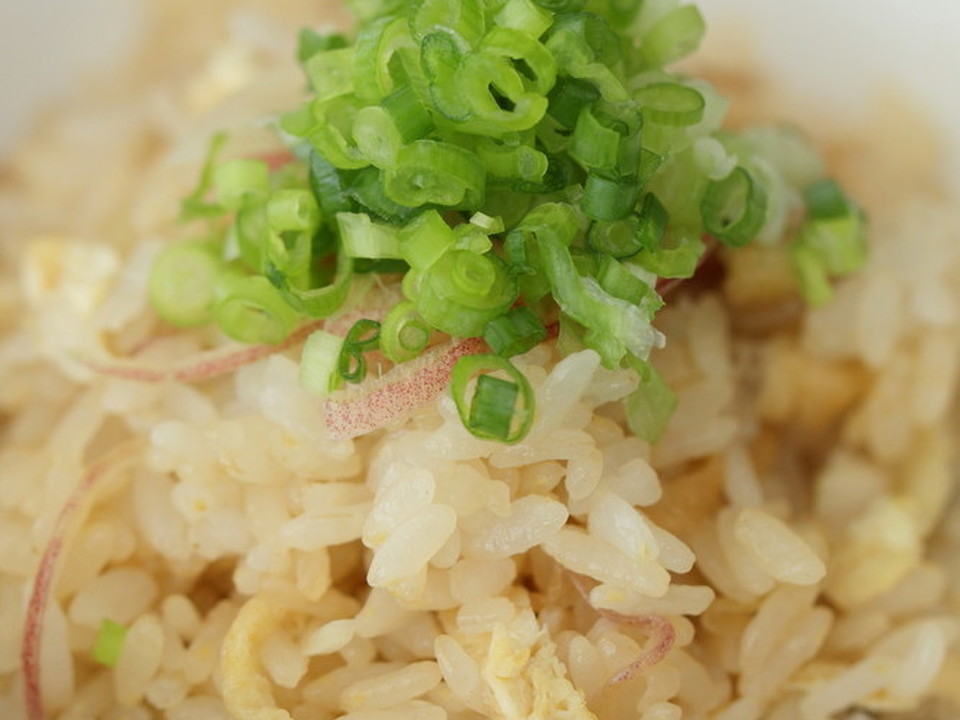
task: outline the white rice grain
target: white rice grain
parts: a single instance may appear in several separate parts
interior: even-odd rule
[[[537,495],[529,495],[512,502],[509,515],[498,517],[490,513],[478,513],[464,520],[463,552],[465,556],[489,559],[510,557],[525,552],[535,546],[546,542],[560,531],[568,519],[568,510],[564,504],[551,498]]]
[[[418,700],[414,700],[389,709],[363,710],[348,713],[339,717],[338,720],[446,720],[448,716],[445,709],[435,704]]]
[[[616,586],[622,586],[653,597],[662,597],[667,591],[671,576],[656,562],[639,562],[627,556],[609,544],[576,528],[566,527],[543,544],[543,549],[558,562],[570,570]]]
[[[450,590],[453,597],[461,603],[495,595],[511,584],[517,574],[516,562],[510,558],[483,559],[477,558],[462,558],[450,571]]]
[[[436,661],[422,661],[407,665],[399,669],[353,683],[344,689],[339,700],[340,707],[349,712],[364,710],[384,710],[414,699],[430,691],[442,680],[442,675]]]
[[[72,622],[90,628],[98,629],[104,618],[126,625],[150,607],[159,593],[159,587],[154,577],[142,570],[129,567],[113,568],[101,575],[79,591],[74,597],[69,606],[68,614]]]
[[[300,642],[300,648],[302,653],[307,656],[324,655],[331,654],[338,651],[344,647],[354,638],[357,624],[355,618],[343,618],[345,619],[334,620],[308,631],[302,638]]]
[[[456,530],[457,518],[455,511],[449,506],[434,504],[425,507],[393,529],[385,541],[377,550],[367,573],[368,583],[373,587],[383,587],[418,573]]]
[[[762,568],[778,581],[801,585],[809,585],[819,582],[826,574],[826,565],[799,535],[784,522],[757,508],[743,508],[736,517],[734,530],[737,541],[750,552]]]
[[[481,712],[484,706],[483,695],[483,682],[479,666],[475,660],[468,654],[456,639],[449,635],[439,635],[434,642],[434,649],[438,665],[444,680],[456,696],[474,711]]]
[[[146,694],[150,682],[159,669],[162,657],[164,634],[160,620],[153,613],[141,616],[129,626],[114,672],[114,683],[118,702],[124,705],[136,705]]]

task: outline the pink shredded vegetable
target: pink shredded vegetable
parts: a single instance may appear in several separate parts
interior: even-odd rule
[[[194,383],[224,375],[276,353],[285,351],[302,343],[314,331],[323,328],[334,334],[345,335],[356,321],[365,318],[379,320],[384,314],[382,310],[357,310],[332,318],[313,321],[299,328],[283,341],[274,345],[262,345],[246,346],[226,351],[219,349],[202,353],[181,364],[171,367],[162,367],[126,360],[106,360],[82,358],[84,365],[101,375],[144,383],[159,383],[167,381]]]
[[[598,608],[590,602],[589,596],[591,585],[597,585],[590,578],[568,570],[567,573],[573,585],[584,600],[596,611],[599,616],[615,623],[642,627],[650,639],[648,647],[638,658],[616,673],[607,681],[609,685],[616,685],[630,680],[645,669],[653,666],[662,661],[675,643],[676,633],[672,624],[663,616],[651,614],[639,615],[628,615],[604,608]]]
[[[62,554],[66,537],[75,524],[79,512],[89,497],[90,492],[107,474],[119,471],[131,460],[138,443],[128,443],[117,448],[89,468],[60,511],[53,532],[43,552],[32,586],[27,608],[20,653],[24,684],[25,703],[29,720],[45,720],[41,687],[40,652],[44,618],[53,586],[58,560]]]
[[[482,337],[453,341],[428,351],[419,357],[396,366],[381,378],[366,385],[359,391],[346,391],[328,399],[325,404],[327,430],[333,439],[351,439],[372,431],[401,418],[434,399],[447,388],[453,366],[459,358],[490,351]]]

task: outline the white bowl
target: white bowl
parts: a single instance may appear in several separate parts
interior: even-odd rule
[[[960,22],[959,0],[802,0],[701,0],[700,5],[712,26],[718,30],[738,24],[747,26],[766,68],[796,88],[796,95],[810,98],[817,112],[863,112],[868,99],[891,84],[929,113],[948,146],[944,161],[945,175],[960,197],[960,68],[960,45],[955,38]],[[141,0],[4,0],[0,5],[0,61],[5,99],[0,105],[0,154],[8,150],[25,128],[31,113],[42,103],[93,71],[108,71],[110,62],[126,49],[138,23]]]

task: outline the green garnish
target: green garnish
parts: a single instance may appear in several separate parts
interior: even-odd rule
[[[307,389],[323,395],[366,376],[365,353],[375,345],[394,364],[417,358],[438,334],[484,338],[494,354],[457,363],[451,388],[465,426],[478,436],[514,442],[525,436],[534,415],[533,393],[509,359],[542,341],[554,320],[561,329],[562,347],[591,347],[607,368],[632,367],[641,381],[625,405],[630,427],[651,443],[660,435],[676,402],[647,358],[660,339],[651,322],[662,304],[657,280],[689,278],[716,242],[734,249],[780,231],[775,219],[792,197],[805,197],[807,217],[789,231],[792,255],[803,293],[814,304],[830,297],[831,279],[852,272],[864,262],[863,215],[832,180],[796,188],[797,179],[768,159],[769,147],[720,130],[726,101],[710,86],[666,68],[698,47],[705,29],[697,7],[674,0],[657,3],[615,0],[353,0],[360,23],[353,38],[302,31],[297,55],[311,88],[308,99],[282,116],[279,125],[295,159],[276,170],[256,157],[219,160],[224,136],[215,137],[197,187],[183,203],[183,219],[207,221],[206,240],[171,247],[159,256],[151,278],[151,301],[165,321],[184,328],[215,321],[228,336],[249,343],[279,343],[308,318],[324,318],[342,310],[358,277],[400,275],[404,299],[384,315],[382,325],[356,325],[345,340],[320,331],[304,346],[300,378]]]
[[[95,661],[107,667],[114,668],[123,649],[128,630],[126,626],[109,619],[104,619],[95,639],[91,655]]]

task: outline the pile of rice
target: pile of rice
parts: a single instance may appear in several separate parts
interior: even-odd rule
[[[0,608],[0,718],[27,718],[20,650],[35,576],[51,541],[64,540],[40,637],[40,688],[48,717],[64,720],[288,720],[469,720],[477,718],[795,720],[958,717],[960,707],[960,512],[949,513],[956,483],[953,403],[960,366],[960,222],[932,185],[924,152],[878,163],[891,145],[845,144],[833,167],[871,207],[872,254],[867,269],[838,286],[835,301],[812,312],[801,307],[783,253],[756,247],[728,255],[724,281],[677,291],[657,320],[669,343],[654,359],[680,400],[663,439],[653,448],[627,433],[616,402],[634,387],[629,373],[604,370],[591,350],[560,358],[549,342],[517,360],[536,390],[538,417],[530,436],[514,447],[478,440],[463,429],[447,396],[397,425],[350,442],[325,439],[321,403],[298,388],[295,349],[272,354],[214,380],[145,384],[92,372],[83,359],[107,352],[157,367],[180,367],[225,341],[212,330],[171,332],[160,325],[145,302],[145,277],[156,249],[183,233],[175,222],[177,199],[191,187],[209,131],[227,123],[251,152],[276,142],[249,118],[292,103],[301,82],[289,58],[296,27],[318,20],[314,3],[278,2],[267,18],[237,3],[205,1],[209,16],[201,24],[185,0],[154,6],[152,38],[138,63],[45,122],[0,177]],[[115,669],[94,662],[90,649],[105,617],[129,628]],[[757,87],[745,86],[745,107],[756,107]]]

